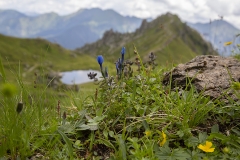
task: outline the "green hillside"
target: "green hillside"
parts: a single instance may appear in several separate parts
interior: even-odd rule
[[[112,31],[114,30],[107,31],[104,35],[102,39],[94,43],[85,45],[81,48],[77,49],[77,52],[82,53],[86,53],[90,55],[103,55],[106,59],[110,61],[115,62],[119,56],[120,50],[122,46],[126,47],[128,53],[127,58],[134,58],[133,49],[133,44],[137,47],[139,54],[145,59],[147,59],[150,52],[154,52],[157,56],[157,62],[161,64],[174,63],[180,63],[185,62],[191,59],[197,55],[206,54],[216,54],[213,49],[211,45],[203,40],[199,33],[189,27],[184,23],[182,23],[178,17],[170,13],[168,13],[157,18],[151,22],[143,21],[141,27],[133,33],[122,34]]]
[[[72,51],[63,48],[57,44],[54,44],[42,39],[24,39],[16,38],[0,35],[0,55],[7,75],[12,76],[11,71],[17,71],[20,69],[22,74],[23,72],[26,78],[32,76],[34,72],[38,72],[44,70],[47,72],[50,71],[63,71],[85,69],[98,69],[99,67],[96,61],[96,58],[85,55],[87,54],[78,55]],[[20,63],[20,68],[19,66]]]

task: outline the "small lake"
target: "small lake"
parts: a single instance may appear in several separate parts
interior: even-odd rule
[[[96,78],[101,79],[98,77],[102,77],[102,76],[101,72],[93,70],[75,70],[73,71],[61,72],[62,76],[61,81],[65,84],[71,85],[74,84],[80,84],[89,82],[93,82],[94,81],[93,79],[91,80],[89,79],[87,74],[91,72],[97,73],[97,74]]]

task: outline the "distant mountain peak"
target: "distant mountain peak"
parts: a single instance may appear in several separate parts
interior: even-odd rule
[[[36,16],[30,16],[24,15],[19,12],[15,11],[0,11],[0,33],[7,35],[18,37],[25,37],[30,38],[39,37],[47,39],[53,42],[58,43],[64,47],[70,49],[74,49],[83,46],[84,44],[93,42],[102,37],[104,32],[112,28],[114,30],[122,33],[127,32],[132,32],[140,26],[142,19],[134,17],[128,18],[130,17],[123,16],[111,9],[103,10],[99,8],[92,8],[88,9],[81,9],[71,14],[67,15],[61,16],[54,12],[47,13]]]
[[[236,34],[240,34],[240,30],[238,29],[228,22],[224,20],[214,20],[214,21],[206,23],[188,23],[188,25],[196,30],[201,34],[204,39],[212,43],[212,44],[217,51],[218,49],[219,54],[224,56],[228,56],[232,54],[232,52],[234,49],[235,45],[240,43],[240,39],[238,36],[236,39]],[[232,41],[233,43],[232,45],[225,47],[223,42]]]
[[[27,15],[19,11],[11,9],[8,9],[4,10],[6,9],[2,10],[4,9],[0,10],[0,13],[11,14],[16,14],[24,16],[25,16]]]

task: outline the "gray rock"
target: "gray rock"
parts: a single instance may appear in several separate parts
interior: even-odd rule
[[[203,56],[198,56],[185,64],[180,64],[169,72],[164,75],[163,84],[168,86],[172,81],[171,86],[172,88],[176,88],[176,87],[185,89],[187,82],[191,82],[192,85],[195,86],[196,90],[199,92],[203,91],[203,95],[208,96],[213,99],[218,99],[225,102],[229,102],[229,98],[235,101],[240,99],[234,94],[234,90],[231,88],[232,82],[240,82],[240,62],[232,57],[226,57],[207,55],[201,55]]]

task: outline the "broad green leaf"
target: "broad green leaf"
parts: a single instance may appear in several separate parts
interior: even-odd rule
[[[230,129],[239,136],[240,136],[240,131],[236,129]]]
[[[62,125],[59,127],[59,131],[60,130],[65,133],[73,133],[74,131],[74,127],[70,124],[64,124],[66,125]]]
[[[122,135],[119,135],[117,136],[118,140],[119,149],[121,154],[121,158],[124,160],[127,160],[127,154],[125,141],[122,139]]]
[[[219,126],[220,125],[217,124],[213,125],[211,129],[211,133],[218,133],[219,131]]]
[[[71,159],[73,159],[73,152],[72,143],[69,139],[62,131],[58,129],[57,132],[60,134],[67,146],[68,153]]]
[[[109,131],[105,130],[103,132],[104,137],[108,139],[108,132]]]
[[[207,137],[207,133],[205,132],[201,133],[199,133],[199,141],[200,143],[204,143],[206,141]]]
[[[149,130],[149,126],[147,122],[145,121],[147,120],[143,120],[142,123],[145,130]]]
[[[189,137],[185,142],[188,147],[196,147],[199,143],[199,142],[198,138],[191,136],[193,137]]]
[[[191,158],[191,155],[184,150],[182,149],[175,149],[171,151],[169,147],[162,147],[161,149],[160,147],[160,152],[157,152],[156,155],[159,159],[175,160],[188,160],[186,159]]]
[[[78,127],[76,130],[87,130],[91,128],[88,126],[89,125],[83,124],[79,126]]]
[[[96,112],[96,114],[98,117],[102,116],[102,111],[103,113],[104,106],[100,107]]]
[[[114,136],[114,132],[113,131],[109,131],[109,136],[113,138]]]
[[[116,149],[112,143],[108,140],[100,138],[99,138],[95,141],[98,143],[103,144],[108,147],[114,149],[116,153]]]

